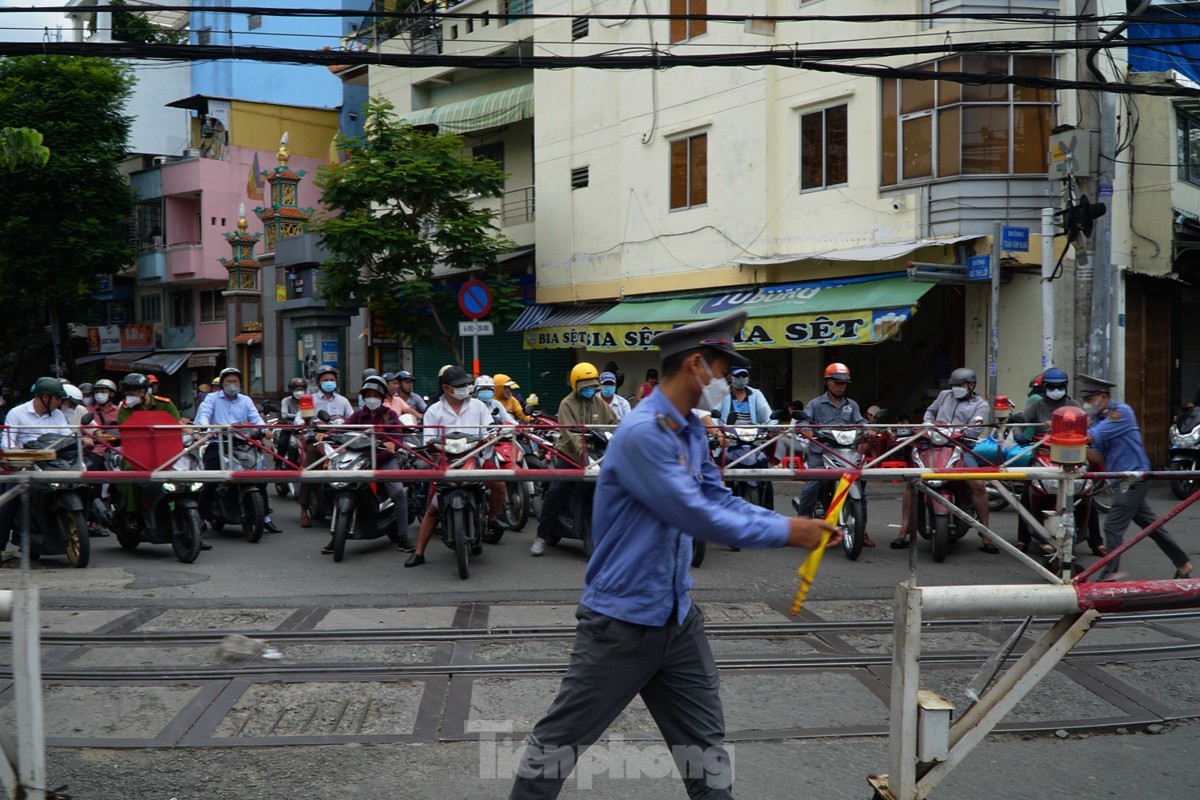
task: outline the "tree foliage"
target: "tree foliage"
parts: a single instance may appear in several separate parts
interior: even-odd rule
[[[0,171],[28,167],[40,167],[45,165],[49,158],[50,152],[43,144],[44,138],[38,131],[28,128],[3,127],[0,131]]]
[[[321,267],[319,290],[330,302],[346,307],[362,303],[386,318],[394,330],[410,342],[441,341],[450,352],[457,352],[457,294],[453,284],[466,278],[452,275],[469,271],[490,285],[494,299],[493,320],[510,318],[520,306],[515,281],[496,270],[496,256],[513,248],[493,224],[496,212],[478,200],[502,194],[505,174],[494,161],[465,154],[460,137],[432,135],[400,122],[389,102],[374,98],[365,108],[365,138],[340,137],[339,146],[347,155],[346,161],[322,168],[316,184],[322,189],[322,203],[333,214],[319,219],[314,227],[331,256]]]
[[[35,128],[53,155],[40,169],[0,169],[0,304],[5,310],[5,325],[0,327],[0,349],[6,352],[17,348],[29,331],[43,325],[47,310],[65,324],[95,289],[97,277],[114,274],[133,261],[125,223],[132,203],[132,190],[119,169],[130,124],[121,109],[132,88],[133,78],[126,68],[107,59],[33,56],[0,59],[0,128]]]
[[[117,41],[157,44],[186,44],[188,40],[188,32],[151,23],[144,14],[134,12],[115,10],[129,5],[125,0],[110,0],[109,5],[114,10],[111,12],[112,38]],[[94,13],[88,23],[89,32],[95,33],[97,27]]]

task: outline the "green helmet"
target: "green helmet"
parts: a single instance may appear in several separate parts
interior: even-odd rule
[[[49,395],[65,399],[67,396],[67,392],[63,384],[54,378],[48,377],[42,377],[37,379],[32,388],[32,392],[33,396],[38,397],[45,395]]]

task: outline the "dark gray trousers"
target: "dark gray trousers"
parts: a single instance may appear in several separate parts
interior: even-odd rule
[[[1110,552],[1123,543],[1126,529],[1131,521],[1136,522],[1141,529],[1157,520],[1146,500],[1150,485],[1149,481],[1134,481],[1125,491],[1116,493],[1104,525],[1105,543]],[[1164,528],[1160,528],[1149,535],[1177,569],[1189,562],[1189,557]],[[1102,580],[1118,570],[1120,559],[1114,559],[1096,576],[1095,580]]]
[[[622,622],[580,605],[576,614],[578,622],[575,644],[568,670],[554,703],[529,736],[509,800],[537,800],[556,798],[579,757],[640,693],[671,751],[690,798],[712,800],[731,798],[733,768],[724,744],[724,720],[717,668],[703,628],[703,616],[694,603],[682,625],[672,620],[660,628]]]

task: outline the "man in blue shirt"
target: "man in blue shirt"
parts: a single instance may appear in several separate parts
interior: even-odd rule
[[[209,425],[231,425],[250,424],[265,427],[266,424],[249,396],[241,393],[241,372],[236,368],[230,367],[222,370],[219,376],[220,390],[209,394],[202,402],[193,423],[198,427]],[[199,509],[202,519],[206,520],[210,518],[217,487],[217,483],[209,482],[204,484],[199,501]],[[205,447],[202,457],[204,470],[220,470],[219,444],[215,439]],[[264,525],[265,530],[272,532],[281,532],[271,521],[268,507]],[[272,435],[268,429],[267,436]]]
[[[701,612],[690,601],[692,538],[751,548],[819,546],[822,534],[834,529],[822,520],[784,517],[735,497],[722,484],[721,475],[709,456],[706,429],[691,409],[718,407],[729,387],[724,378],[731,364],[746,365],[746,360],[734,351],[733,340],[746,321],[742,311],[711,321],[690,324],[655,336],[662,358],[662,383],[623,420],[609,445],[597,483],[593,524],[596,548],[587,569],[573,654],[557,698],[529,738],[509,800],[557,797],[579,754],[593,743],[639,693],[671,749],[690,797],[731,798],[732,768],[724,743],[724,721],[715,662],[705,635]]]
[[[1116,385],[1106,380],[1080,374],[1078,378],[1079,396],[1083,401],[1083,410],[1093,419],[1089,431],[1089,444],[1105,458],[1105,471],[1149,471],[1150,463],[1144,449],[1137,421],[1131,406],[1112,400],[1109,390]],[[1157,520],[1145,499],[1151,484],[1145,480],[1121,480],[1121,490],[1114,495],[1112,506],[1105,520],[1104,529],[1106,544],[1110,553],[1123,543],[1125,530],[1131,520],[1143,528]],[[1187,555],[1163,527],[1149,535],[1176,567],[1175,579],[1189,578],[1193,567]],[[1094,576],[1096,581],[1128,579],[1128,574],[1118,572],[1119,558],[1114,558]]]

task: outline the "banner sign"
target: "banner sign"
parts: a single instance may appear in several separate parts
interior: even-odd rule
[[[875,344],[894,338],[912,314],[912,308],[893,308],[810,315],[751,318],[735,340],[739,348],[747,350],[865,344]],[[524,349],[553,349],[578,348],[596,352],[651,350],[651,341],[657,333],[677,327],[683,323],[648,325],[616,324],[534,329],[524,333]]]
[[[154,350],[155,340],[153,326],[149,324],[122,325],[120,331],[121,351],[150,351]]]

